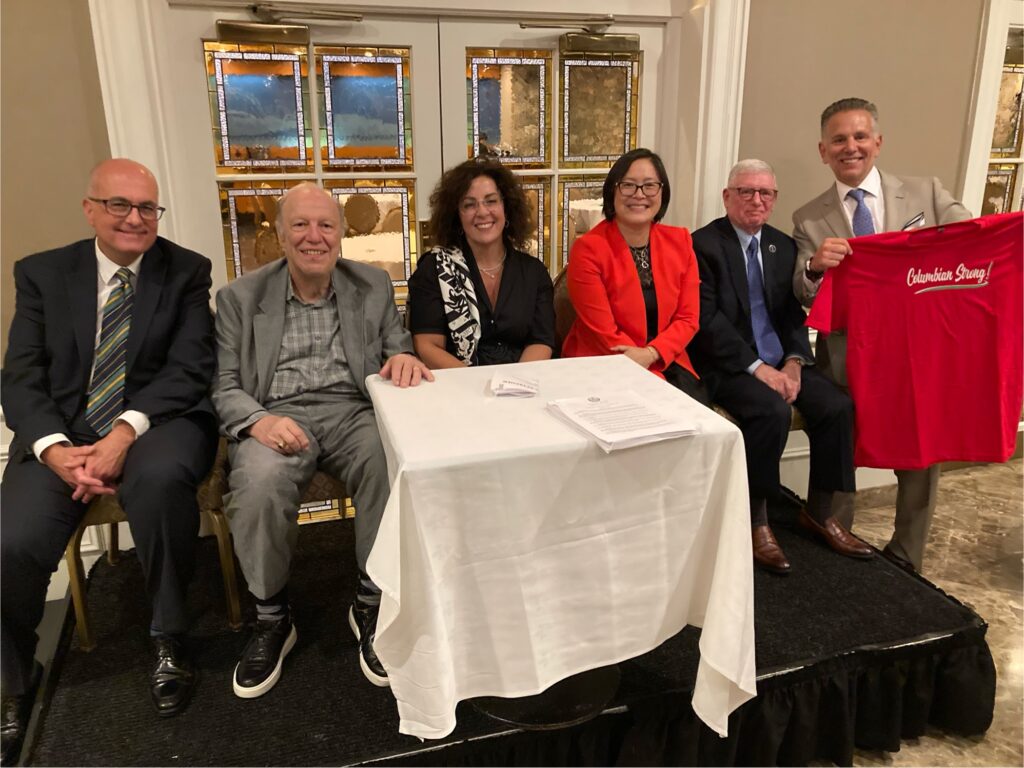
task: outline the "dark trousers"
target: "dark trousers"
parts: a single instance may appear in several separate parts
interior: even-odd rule
[[[678,389],[707,407],[711,405],[705,386],[695,375],[676,363],[671,363],[663,372],[667,381]]]
[[[129,448],[117,497],[126,513],[152,604],[152,628],[166,633],[182,633],[188,626],[184,595],[193,572],[199,515],[195,489],[209,471],[216,452],[217,437],[214,419],[208,414],[187,415],[150,428]],[[68,542],[88,507],[71,499],[72,489],[29,452],[11,460],[6,469],[0,489],[0,666],[4,695],[19,695],[28,689],[37,639],[36,628],[42,617],[49,579],[58,566]]]
[[[724,408],[737,420],[744,437],[750,497],[772,499],[778,496],[780,484],[779,465],[788,437],[791,420],[791,408],[780,395],[752,375],[744,373],[725,377],[717,385],[713,400]],[[849,397],[814,368],[804,367],[801,371],[801,388],[794,405],[804,418],[810,445],[809,485],[817,491],[855,491],[855,472],[853,462],[853,405]]]

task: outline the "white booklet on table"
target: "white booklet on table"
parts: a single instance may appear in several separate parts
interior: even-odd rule
[[[694,424],[678,413],[672,413],[632,391],[625,391],[617,394],[562,399],[550,401],[547,406],[552,413],[594,439],[607,452],[618,449],[694,434],[697,430]]]

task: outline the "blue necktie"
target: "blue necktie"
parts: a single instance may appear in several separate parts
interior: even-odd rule
[[[774,367],[780,363],[784,354],[779,338],[770,321],[764,295],[763,275],[758,258],[758,241],[755,236],[750,242],[747,249],[746,269],[750,303],[752,327],[759,358],[764,362]]]
[[[847,193],[847,197],[852,197],[856,202],[856,206],[852,218],[852,227],[854,235],[857,237],[874,234],[875,230],[873,220],[870,212],[864,201],[865,190],[859,189],[852,189]]]

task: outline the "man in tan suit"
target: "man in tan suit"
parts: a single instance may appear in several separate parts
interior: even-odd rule
[[[822,114],[819,152],[823,163],[831,167],[836,181],[822,194],[794,212],[794,238],[799,248],[794,277],[794,291],[805,307],[812,304],[824,273],[852,252],[848,238],[876,233],[932,226],[973,218],[971,213],[942,187],[937,178],[899,177],[880,172],[874,165],[882,146],[876,105],[861,98],[846,98],[829,105]],[[924,470],[897,470],[898,491],[894,534],[882,553],[901,565],[920,570],[936,498],[939,469],[936,465]],[[845,366],[846,338],[842,332],[819,337],[816,349],[818,365],[841,386],[847,386]],[[842,520],[852,523],[852,497]]]

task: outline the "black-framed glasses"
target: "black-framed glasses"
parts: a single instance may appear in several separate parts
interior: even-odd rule
[[[758,194],[763,202],[771,202],[775,200],[778,194],[778,190],[774,189],[743,187],[732,187],[731,189],[737,193],[744,201],[752,201],[756,193]]]
[[[649,181],[640,184],[630,181],[619,181],[616,186],[620,193],[627,197],[631,197],[635,195],[637,190],[640,189],[644,197],[652,197],[659,193],[664,185],[661,182]]]
[[[120,218],[127,217],[133,208],[137,209],[141,218],[148,221],[156,221],[161,218],[166,209],[149,203],[134,204],[123,198],[118,197],[103,199],[88,197],[90,201],[102,204],[107,213]]]

